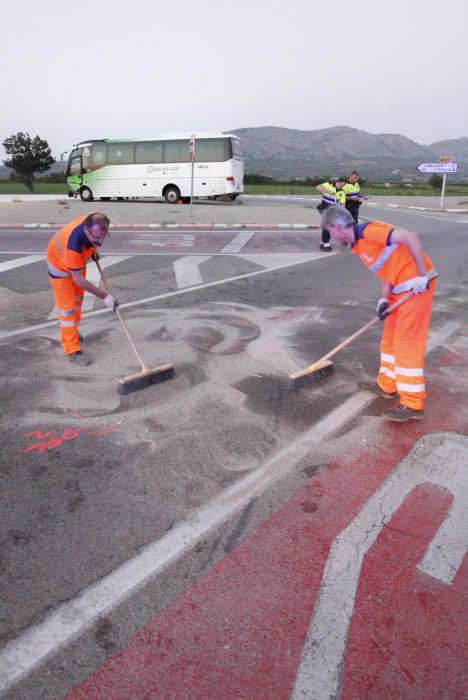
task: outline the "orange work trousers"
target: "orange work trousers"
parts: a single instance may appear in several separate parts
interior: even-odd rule
[[[434,281],[428,290],[418,295],[413,295],[386,318],[380,345],[381,357],[381,365],[377,379],[377,383],[384,392],[391,393],[398,392],[401,404],[415,410],[423,410],[426,393],[424,374],[424,359],[434,292]],[[389,300],[390,305],[396,302],[400,296],[392,295]]]
[[[54,278],[48,277],[53,290],[58,318],[58,322],[60,333],[60,340],[65,354],[72,354],[80,350],[80,345],[78,337],[78,326],[81,319],[81,310],[84,294],[84,290],[74,282],[72,277],[60,278]],[[86,268],[83,268],[82,273],[84,278],[86,275]]]

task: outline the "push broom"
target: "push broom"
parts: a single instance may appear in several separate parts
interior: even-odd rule
[[[165,364],[153,369],[148,368],[143,361],[137,349],[124,320],[118,307],[116,307],[115,311],[126,335],[132,349],[141,367],[141,372],[127,376],[118,380],[118,393],[123,394],[127,394],[170,379],[175,376],[175,371],[172,364]],[[100,264],[97,258],[94,258],[101,277],[105,290],[110,294],[109,286]]]
[[[379,322],[379,316],[375,317],[350,336],[343,341],[314,363],[306,368],[289,375],[289,383],[292,388],[296,389],[307,384],[315,378],[322,378],[330,375],[333,371],[333,364],[329,359],[374,325]],[[389,314],[414,295],[414,291],[411,291],[388,308],[386,313]],[[434,275],[429,278],[434,279]]]

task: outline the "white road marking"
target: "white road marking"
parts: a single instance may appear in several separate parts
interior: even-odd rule
[[[251,272],[199,285],[138,300],[137,301],[120,304],[119,309],[130,308],[177,296],[194,292],[212,287],[218,286],[243,279],[273,272],[291,267],[308,262],[308,260],[302,260],[270,268]],[[11,337],[52,327],[56,325],[56,321],[51,321],[46,323],[34,325],[13,331],[5,332],[0,332],[0,340]],[[82,320],[106,313],[114,313],[108,308],[88,312],[82,316]],[[324,257],[323,255],[316,259],[326,260],[332,258],[334,254],[328,254]]]
[[[23,257],[1,262],[0,263],[0,272],[8,271],[8,270],[20,267],[41,261],[45,259],[44,255],[33,254],[31,255],[27,255]]]
[[[199,267],[201,263],[210,260],[212,256],[188,256],[180,258],[173,263],[173,267],[177,285],[179,289],[196,285],[199,285],[203,283],[203,278]]]
[[[100,263],[102,268],[105,269],[128,259],[133,256],[128,255],[122,256],[115,255],[111,257],[107,256],[100,257]],[[94,263],[90,263],[87,267],[86,276],[89,281],[97,286],[100,284],[100,277],[98,269]],[[97,298],[93,295],[85,291],[82,308],[82,313],[92,308]],[[52,310],[48,315],[48,319],[56,318],[57,314],[56,306],[54,306]]]
[[[294,441],[195,512],[190,518],[171,529],[166,535],[143,548],[140,552],[98,582],[90,586],[74,599],[60,605],[40,623],[28,629],[19,637],[8,643],[0,653],[0,691],[7,691],[24,676],[77,635],[93,624],[99,616],[104,615],[131,595],[145,583],[190,549],[213,528],[218,527],[229,517],[247,505],[271,485],[290,474],[309,453],[312,447],[350,420],[375,398],[373,394],[366,392],[359,392]]]
[[[143,233],[139,234],[132,232],[134,235],[138,235],[138,238],[129,239],[128,243],[134,245],[150,245],[153,247],[166,247],[170,246],[177,247],[193,247],[196,240],[196,236],[191,234],[174,234],[164,235],[151,233],[147,234]]]
[[[413,210],[401,209],[399,205],[394,205],[396,206],[390,210],[393,212],[397,211],[403,214],[408,214],[416,217],[423,218],[429,218],[437,220],[442,224],[448,221],[453,222],[468,224],[468,218],[461,219],[451,216],[447,216],[442,212],[439,214],[425,213],[417,212]],[[379,205],[372,205],[377,208],[384,209],[390,208],[393,205],[386,205],[379,207]],[[372,220],[376,217],[368,217],[359,215],[359,219]]]
[[[221,250],[221,253],[236,253],[240,252],[245,245],[249,242],[251,238],[255,235],[256,231],[244,231],[238,234],[237,234],[235,238]]]
[[[439,330],[430,332],[426,348],[426,354],[430,353],[434,349],[439,346],[443,346],[449,337],[459,328],[460,324],[453,321],[449,321],[441,328]]]
[[[296,262],[311,261],[323,257],[325,253],[319,252],[315,253],[286,253],[254,254],[240,254],[238,257],[242,258],[261,266],[270,268],[274,268],[289,261],[291,264]],[[334,254],[326,253],[329,256]]]
[[[408,455],[369,499],[358,514],[333,542],[326,565],[318,597],[303,650],[291,700],[331,700],[338,695],[349,626],[353,611],[364,556],[376,541],[379,534],[415,487],[428,482],[449,490],[455,499],[444,522],[429,547],[419,568],[445,583],[451,583],[466,553],[468,525],[468,472],[466,465],[468,450],[468,439],[465,435],[429,435],[419,440]]]

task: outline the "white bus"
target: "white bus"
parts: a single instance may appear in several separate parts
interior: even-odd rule
[[[118,139],[93,139],[77,143],[70,152],[66,168],[66,174],[71,196],[80,195],[82,200],[91,201],[96,198],[106,201],[116,198],[164,197],[167,203],[174,203],[180,200],[186,201],[190,198],[192,165],[189,152],[190,134],[171,134],[157,138],[140,140]],[[193,196],[215,198],[223,195],[233,200],[243,191],[244,163],[240,148],[240,140],[236,135],[217,133],[195,133]]]

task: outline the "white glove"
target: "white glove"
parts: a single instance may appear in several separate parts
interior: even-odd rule
[[[119,304],[118,300],[113,296],[109,294],[103,299],[103,300],[106,306],[114,311],[118,308]]]
[[[425,275],[416,277],[414,281],[413,287],[413,291],[417,294],[423,293],[427,290],[428,280],[428,276],[427,274]]]

